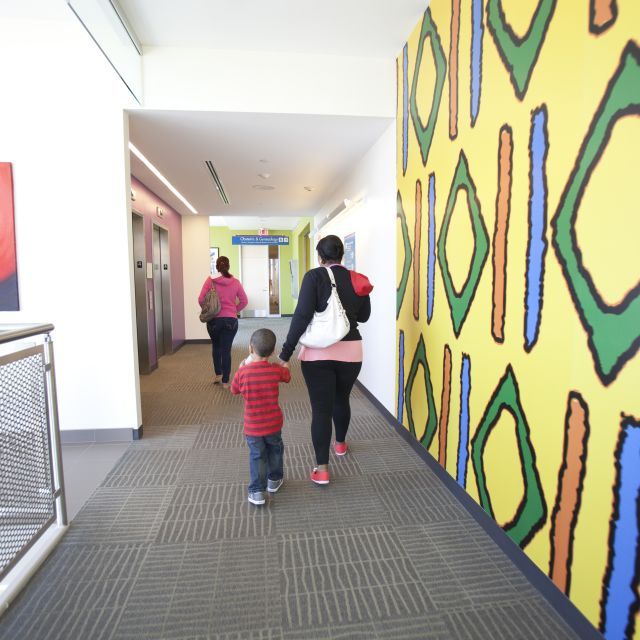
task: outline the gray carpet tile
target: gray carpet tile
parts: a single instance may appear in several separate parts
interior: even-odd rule
[[[197,450],[208,449],[217,449],[240,448],[245,444],[242,421],[228,422],[222,421],[202,426],[192,447]]]
[[[403,525],[439,521],[446,521],[469,520],[470,516],[459,503],[452,499],[451,495],[430,470],[426,468],[420,470],[373,475],[371,479],[374,489],[378,492],[386,510],[395,525]]]
[[[537,640],[550,638],[561,640],[576,637],[557,616],[550,616],[547,603],[538,598],[534,598],[521,602],[514,602],[448,612],[443,615],[450,637],[465,640],[485,640],[489,638],[497,640],[511,640],[515,638],[523,640]]]
[[[274,498],[271,508],[275,518],[277,533],[285,533],[329,529],[341,529],[389,523],[378,495],[372,488],[368,478],[355,476],[347,478],[336,478],[329,487],[316,486],[307,480],[292,481],[288,479]]]
[[[308,480],[311,470],[316,464],[316,459],[312,444],[287,444],[285,435],[285,475],[288,479],[299,480]],[[362,470],[354,456],[348,456],[338,459],[334,456],[332,460],[331,475],[336,480],[345,476],[358,476],[362,475]]]
[[[172,502],[167,510],[157,537],[158,543],[191,542],[206,542],[224,538],[262,537],[274,534],[274,516],[270,509],[257,509],[246,500],[246,490],[240,485],[197,485],[181,486],[176,493]]]
[[[143,447],[139,448],[134,444],[126,451],[116,465],[107,476],[103,484],[106,487],[141,487],[157,485],[162,486],[177,484],[179,473],[182,468],[190,450],[176,450],[172,447],[158,450],[149,450]]]
[[[101,542],[105,543],[122,542],[150,542],[155,538],[162,522],[162,517],[168,506],[173,489],[166,487],[149,487],[115,488],[103,486],[97,490],[81,510],[76,518],[71,524],[64,539],[65,543]]]
[[[63,540],[0,621],[0,640],[420,640],[542,638],[549,640],[575,637],[517,568],[371,404],[360,389],[353,388],[349,454],[340,458],[330,454],[331,484],[323,488],[307,479],[315,461],[310,435],[311,413],[299,361],[291,359],[292,382],[281,387],[281,405],[284,413],[285,483],[261,508],[247,503],[248,451],[242,429],[242,400],[213,382],[210,346],[189,344],[160,361],[157,371],[141,378],[144,437],[127,450],[77,516]],[[242,319],[232,354],[234,368],[246,355],[249,336],[257,327],[272,326],[282,345],[289,320]]]
[[[150,426],[143,429],[144,438],[133,442],[131,448],[135,451],[154,449],[159,449],[163,450],[172,449],[182,450],[197,447],[197,440],[201,430],[201,425],[164,425],[160,426]]]

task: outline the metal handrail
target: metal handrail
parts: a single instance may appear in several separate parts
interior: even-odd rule
[[[36,533],[25,543],[5,570],[0,587],[0,616],[57,544],[67,528],[66,496],[62,463],[61,442],[58,415],[53,343],[50,333],[54,330],[54,325],[47,323],[37,324],[0,324],[0,346],[26,339],[41,336],[39,347],[30,345],[25,348],[20,345],[8,352],[3,348],[0,358],[6,362],[14,362],[36,353],[41,354],[44,371],[44,390],[46,406],[48,439],[49,438],[48,457],[51,473],[51,491],[55,515],[52,520]]]
[[[54,330],[54,324],[25,324],[4,324],[0,325],[0,344],[7,343],[43,334],[48,334]]]

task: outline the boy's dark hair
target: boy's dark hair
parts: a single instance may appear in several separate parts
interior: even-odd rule
[[[274,352],[276,344],[276,337],[273,331],[263,328],[255,331],[250,338],[250,344],[256,354],[260,357],[268,357]]]
[[[321,259],[325,262],[339,262],[342,260],[344,253],[344,246],[341,239],[337,236],[333,235],[328,235],[321,239],[317,244],[316,248]]]

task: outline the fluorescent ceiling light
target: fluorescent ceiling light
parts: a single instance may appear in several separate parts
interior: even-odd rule
[[[171,184],[149,160],[129,141],[129,148],[132,153],[141,160],[158,179],[194,214],[198,213],[196,210],[176,188]]]

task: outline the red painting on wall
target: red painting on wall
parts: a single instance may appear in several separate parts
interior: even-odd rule
[[[0,311],[19,311],[16,250],[14,218],[12,163],[0,162]]]

